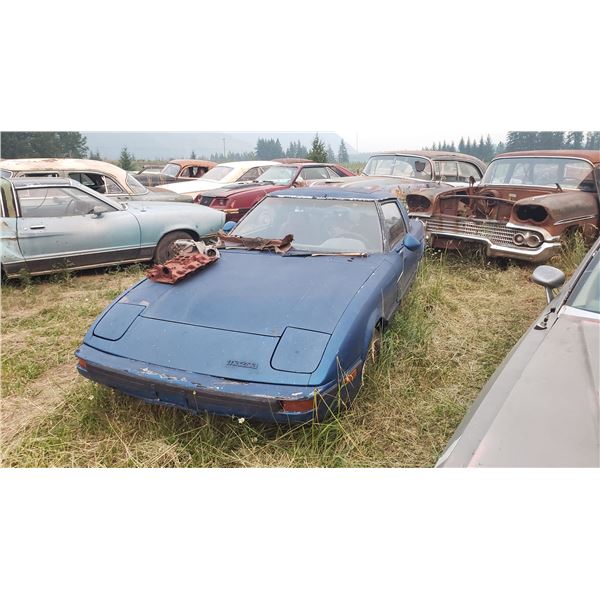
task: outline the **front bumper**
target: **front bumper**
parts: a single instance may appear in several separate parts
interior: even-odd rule
[[[86,364],[76,367],[80,374],[89,379],[152,404],[168,405],[196,413],[208,412],[219,415],[240,417],[267,422],[290,423],[300,423],[323,419],[339,410],[342,398],[345,402],[355,396],[360,386],[358,380],[340,388],[337,382],[315,387],[254,383],[232,380],[163,367],[112,355],[92,348],[84,344],[76,351],[76,356]],[[313,400],[311,410],[285,411],[282,404],[284,400],[288,402],[302,402]]]
[[[489,220],[439,216],[427,217],[419,215],[425,226],[427,242],[435,247],[437,239],[451,239],[484,244],[487,256],[511,258],[533,262],[543,262],[560,252],[561,245],[558,237],[549,237],[545,231],[536,227],[522,228],[502,222]],[[533,232],[539,234],[543,239],[542,243],[536,248],[516,244],[513,240],[513,236],[520,232]]]

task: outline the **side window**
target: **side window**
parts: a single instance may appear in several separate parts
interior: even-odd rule
[[[301,176],[303,180],[311,180],[328,179],[330,176],[328,169],[325,167],[307,167],[301,170]]]
[[[56,172],[25,172],[27,173],[23,173],[19,176],[26,177],[59,177],[59,174]]]
[[[476,167],[470,163],[458,161],[458,181],[468,183],[471,176],[477,181],[481,180],[481,175]]]
[[[253,181],[257,179],[257,178],[260,174],[259,168],[255,167],[248,170],[245,174],[240,177],[238,181]]]
[[[341,171],[339,171],[334,167],[328,167],[328,172],[330,173],[329,177],[332,178],[339,178],[344,176]]]
[[[9,181],[4,178],[0,179],[1,187],[2,211],[2,216],[5,217],[13,218],[17,216],[15,199],[14,196],[13,189]]]
[[[120,186],[109,177],[98,173],[88,172],[74,172],[67,175],[72,179],[99,193],[108,194],[115,194],[124,193]]]
[[[454,161],[440,161],[439,163],[440,181],[444,182],[455,182],[459,181],[458,176],[457,163]]]
[[[101,206],[104,212],[114,211],[115,209],[92,196],[74,188],[56,188],[38,188],[17,190],[22,216],[26,218],[43,218],[77,216],[88,214],[96,207]]]
[[[394,202],[388,202],[381,205],[384,218],[384,230],[391,248],[395,245],[403,238],[406,233],[406,226],[398,205]]]

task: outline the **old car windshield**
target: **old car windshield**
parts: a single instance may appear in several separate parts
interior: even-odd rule
[[[290,233],[294,236],[293,249],[325,254],[346,252],[353,253],[382,253],[382,237],[380,221],[375,202],[369,201],[355,201],[328,199],[267,197],[239,223],[232,233],[237,236],[279,239]]]
[[[581,275],[570,296],[566,304],[575,308],[600,314],[600,250],[598,250]]]
[[[169,176],[175,177],[179,174],[180,166],[176,164],[172,163],[167,163],[169,164],[165,165],[161,172],[161,174]]]
[[[134,195],[140,195],[148,193],[148,189],[137,180],[131,174],[127,173],[126,178],[127,183]]]
[[[257,179],[258,182],[267,181],[279,184],[287,184],[291,182],[297,168],[274,166],[269,168],[261,175]]]
[[[364,168],[363,173],[369,176],[382,176],[403,177],[415,179],[428,180],[432,180],[432,171],[430,162],[423,158],[413,156],[395,155],[380,155],[371,157]]]
[[[224,166],[216,166],[206,172],[200,179],[206,179],[215,181],[219,181],[223,179],[230,173],[233,171],[233,168]]]
[[[546,157],[516,157],[514,158],[502,158],[492,161],[485,173],[482,181],[482,185],[513,185],[555,187],[557,183],[563,188],[589,190],[594,190],[593,174],[591,164],[583,160],[570,158]]]

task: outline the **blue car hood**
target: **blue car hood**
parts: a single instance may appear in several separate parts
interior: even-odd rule
[[[231,331],[279,337],[288,326],[331,334],[350,301],[384,259],[382,254],[366,257],[322,256],[316,257],[280,256],[273,253],[231,250],[225,250],[218,261],[174,285],[162,284],[147,280],[130,291],[123,301],[146,306],[140,317]]]

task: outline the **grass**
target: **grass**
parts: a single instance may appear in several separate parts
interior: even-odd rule
[[[544,305],[544,290],[530,282],[532,265],[510,264],[504,268],[475,254],[464,256],[429,251],[411,293],[384,336],[381,360],[373,370],[351,408],[325,423],[286,427],[204,415],[192,415],[169,407],[151,406],[85,380],[76,374],[73,354],[89,325],[107,303],[143,275],[142,267],[31,279],[2,286],[2,466],[35,467],[59,466],[158,467],[412,467],[433,465],[479,390]],[[555,263],[571,272],[585,249],[576,241]]]

